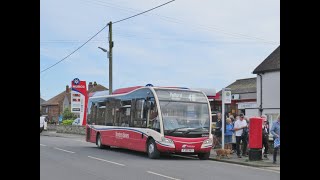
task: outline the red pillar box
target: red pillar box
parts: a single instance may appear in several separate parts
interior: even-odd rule
[[[249,128],[250,128],[249,131],[249,148],[262,148],[262,121],[263,119],[259,117],[252,117],[251,119],[250,117]]]
[[[262,160],[262,123],[263,119],[259,117],[252,117],[251,119],[250,117],[249,128],[249,149],[250,147],[249,154],[249,160]]]

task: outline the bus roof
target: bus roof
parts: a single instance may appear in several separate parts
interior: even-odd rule
[[[215,89],[203,88],[192,88],[192,89],[184,87],[165,86],[164,86],[131,86],[133,87],[129,87],[117,89],[115,91],[114,90],[110,96],[116,95],[114,96],[125,94],[127,94],[138,89],[142,88],[146,88],[163,89],[174,89],[185,90],[200,91],[205,92],[203,93],[207,96],[211,96],[216,93]],[[93,94],[90,98],[100,97],[109,96],[109,91],[105,90],[107,91],[100,91]]]

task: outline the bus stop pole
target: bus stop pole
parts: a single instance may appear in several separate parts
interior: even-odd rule
[[[225,102],[223,101],[225,101],[223,97],[222,100],[222,115],[221,113],[222,119],[222,128],[221,126],[222,132],[222,149],[224,149],[224,134],[225,132],[224,131],[225,127],[224,129],[225,123],[224,124],[225,120]],[[223,95],[224,93],[224,88],[223,90]]]
[[[222,130],[222,149],[224,149],[224,141],[225,143],[224,137],[225,131],[224,133],[225,127],[225,103],[231,103],[231,89],[229,88],[223,88],[222,91],[222,128],[221,126]]]

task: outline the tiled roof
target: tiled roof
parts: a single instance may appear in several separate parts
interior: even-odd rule
[[[253,74],[256,74],[266,72],[279,71],[280,69],[280,46],[272,52],[259,66],[257,66],[253,72]]]
[[[256,91],[256,76],[255,78],[251,78],[241,79],[237,80],[228,86],[226,87],[231,89],[232,94],[250,93],[255,93]],[[219,93],[220,95],[222,91],[219,91]]]
[[[46,101],[40,97],[40,105],[44,102]]]
[[[93,92],[100,91],[108,90],[109,89],[105,87],[99,84],[93,87],[89,90],[88,89],[88,94]]]
[[[43,105],[57,105],[60,103],[58,102],[63,102],[63,101],[65,97],[66,94],[70,103],[70,99],[71,97],[70,92],[66,93],[68,92],[64,91],[59,94],[50,99],[42,104]]]

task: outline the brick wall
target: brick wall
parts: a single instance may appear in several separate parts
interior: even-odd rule
[[[58,130],[55,132],[60,133],[76,134],[86,135],[84,134],[86,134],[85,129],[86,131],[86,127],[85,126],[81,126],[65,125],[58,125],[56,129]]]
[[[58,105],[46,105],[48,106],[43,106],[42,109],[42,114],[44,115],[48,115],[49,121],[52,121],[57,122],[60,114],[60,111]],[[48,108],[48,110],[46,113],[46,109]]]

